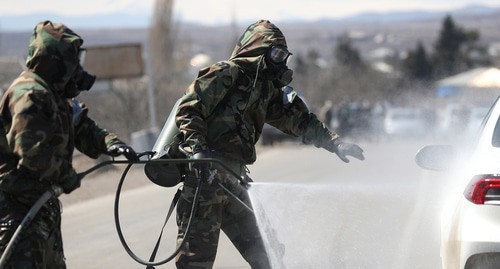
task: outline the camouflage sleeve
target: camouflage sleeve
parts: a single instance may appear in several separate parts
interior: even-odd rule
[[[205,119],[210,116],[229,91],[238,73],[238,69],[224,62],[220,62],[201,70],[197,78],[188,88],[185,94],[181,99],[176,116],[176,123],[183,135],[185,140],[193,149],[206,147],[206,140],[207,128]]]
[[[18,167],[29,170],[29,172],[43,181],[53,181],[64,182],[70,177],[74,176],[75,172],[67,156],[62,156],[55,153],[55,146],[50,142],[57,140],[57,136],[62,134],[57,133],[57,124],[55,112],[53,108],[57,106],[47,94],[41,91],[27,91],[21,92],[17,92],[10,101],[9,106],[12,116],[11,128],[7,136],[13,153],[19,156],[19,160]]]
[[[109,131],[98,126],[95,121],[88,117],[88,108],[83,104],[74,99],[69,102],[72,111],[73,119],[73,123],[75,127],[75,146],[79,151],[92,158],[96,158],[101,154],[106,153],[108,147],[113,144],[117,143],[121,143],[116,134]]]
[[[266,117],[266,122],[273,126],[290,135],[297,137],[302,137],[303,142],[306,144],[312,144],[318,147],[322,147],[332,140],[336,140],[339,136],[334,132],[328,129],[324,123],[320,121],[314,113],[310,112],[308,108],[302,99],[296,95],[291,100],[285,101],[282,90],[277,90],[272,102],[268,109]]]

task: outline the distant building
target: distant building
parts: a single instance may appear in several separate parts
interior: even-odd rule
[[[492,68],[480,67],[482,68],[477,68],[443,79],[437,82],[436,93],[438,97],[452,100],[457,102],[470,103],[481,103],[487,101],[496,99],[500,94],[500,69],[491,67]]]

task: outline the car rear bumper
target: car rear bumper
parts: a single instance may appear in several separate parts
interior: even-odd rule
[[[443,261],[443,268],[461,268],[489,268],[487,264],[494,262],[496,266],[492,268],[500,268],[500,237],[500,206],[496,205],[476,205],[464,199],[463,199],[460,206],[453,217],[448,227],[443,230],[441,253]],[[467,266],[481,264],[487,267],[465,267]]]

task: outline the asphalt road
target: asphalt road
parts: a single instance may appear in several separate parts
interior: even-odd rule
[[[422,170],[414,162],[415,152],[427,142],[404,142],[389,143],[359,143],[365,150],[366,161],[353,160],[348,164],[341,162],[335,155],[312,146],[298,146],[284,145],[261,150],[256,164],[250,166],[251,176],[255,182],[249,190],[257,211],[262,219],[261,228],[267,234],[272,234],[285,246],[284,263],[288,269],[321,268],[426,268],[440,268],[439,247],[439,217],[446,195],[445,184],[439,173]],[[63,234],[68,268],[76,269],[107,268],[145,268],[128,256],[119,241],[114,224],[113,212],[114,194],[109,194],[65,206],[63,214]],[[135,182],[144,181],[141,187],[130,188],[122,194],[120,216],[122,228],[132,250],[143,259],[148,259],[158,236],[175,189],[161,188],[147,182],[140,168],[133,171],[127,180]],[[223,235],[214,268],[223,269],[249,268],[228,240]],[[172,220],[167,226],[157,260],[167,258],[174,249],[176,228]],[[276,240],[268,240],[271,255],[275,255]],[[176,268],[171,262],[155,268]]]

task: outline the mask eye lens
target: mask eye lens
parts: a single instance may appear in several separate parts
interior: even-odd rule
[[[83,65],[85,60],[86,52],[87,52],[86,49],[82,48],[80,48],[78,52],[78,57],[80,65],[84,66]]]
[[[286,47],[282,46],[276,46],[272,47],[269,53],[269,57],[272,62],[276,63],[280,63],[285,61],[291,54],[287,49]]]

